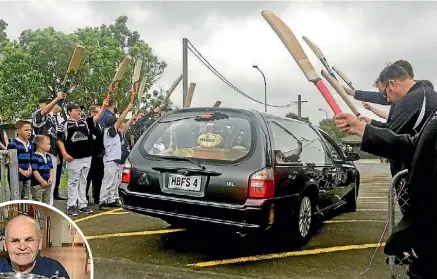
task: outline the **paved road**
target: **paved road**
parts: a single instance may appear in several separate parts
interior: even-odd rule
[[[387,165],[357,164],[362,171],[362,177],[358,212],[344,214],[333,219],[325,221],[305,247],[296,247],[280,238],[267,235],[261,238],[242,239],[233,235],[225,235],[215,231],[198,232],[177,230],[179,228],[169,228],[166,223],[158,219],[116,210],[112,212],[99,212],[91,217],[78,216],[76,222],[88,239],[94,258],[96,279],[127,278],[303,278],[307,279],[354,278],[364,279],[377,278],[389,278],[388,267],[384,262],[385,257],[382,252],[378,252],[373,266],[368,273],[360,275],[365,269],[384,229],[387,218],[387,193],[390,180]],[[369,172],[376,169],[377,174]]]

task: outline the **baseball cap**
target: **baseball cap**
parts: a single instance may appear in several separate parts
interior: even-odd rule
[[[38,104],[45,103],[50,103],[53,99],[52,97],[48,96],[44,96],[40,97],[38,101],[40,103]]]
[[[79,105],[76,103],[71,103],[67,105],[67,111],[69,111],[73,109],[84,109],[84,106]]]

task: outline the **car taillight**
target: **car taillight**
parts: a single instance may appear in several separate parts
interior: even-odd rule
[[[131,177],[131,164],[127,159],[123,167],[122,176],[122,183],[130,183]]]
[[[272,168],[265,168],[251,175],[249,179],[249,198],[270,198],[274,197],[275,190],[274,188],[275,186],[273,170]]]

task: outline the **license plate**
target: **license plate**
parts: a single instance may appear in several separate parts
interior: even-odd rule
[[[188,191],[194,191],[198,192],[200,191],[201,183],[201,177],[197,176],[187,176],[172,174],[170,174],[168,183],[167,188]]]

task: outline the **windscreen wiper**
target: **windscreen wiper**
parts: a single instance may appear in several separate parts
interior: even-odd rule
[[[197,166],[203,170],[206,170],[206,167],[201,164],[197,161],[186,157],[166,156],[165,157],[161,157],[159,158],[167,159],[175,161],[184,161],[189,162]]]

